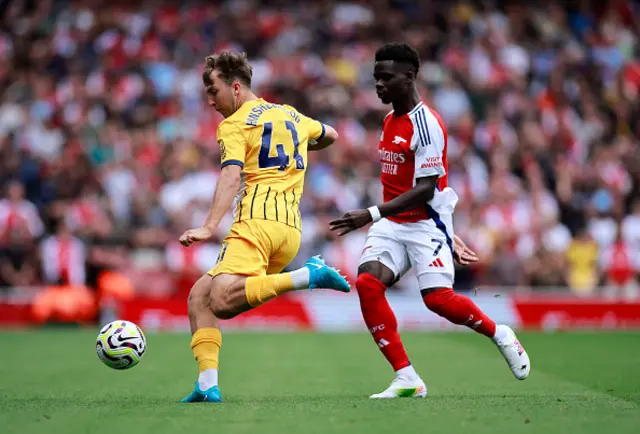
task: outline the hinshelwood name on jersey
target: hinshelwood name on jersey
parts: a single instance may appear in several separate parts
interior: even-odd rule
[[[278,109],[283,111],[290,115],[296,123],[300,123],[300,116],[295,112],[279,104],[268,103],[266,104],[261,104],[253,108],[248,115],[246,120],[246,124],[252,126],[257,126],[259,122],[260,116],[267,111],[273,109]]]

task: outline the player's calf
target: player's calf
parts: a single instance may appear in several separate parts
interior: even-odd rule
[[[356,282],[356,287],[364,320],[373,338],[380,350],[396,373],[396,377],[388,388],[382,392],[371,396],[373,398],[425,397],[427,393],[426,387],[411,364],[409,360],[398,332],[398,326],[396,318],[385,296],[387,285],[382,280],[372,274],[361,269]],[[386,281],[393,281],[392,273]]]
[[[350,286],[344,277],[335,269],[329,266],[319,257],[313,257],[307,261],[303,267],[292,272],[250,277],[228,274],[219,274],[213,278],[213,286],[210,293],[210,309],[218,319],[229,319],[261,305],[282,294],[293,291],[318,288],[334,289],[343,292],[350,292]]]
[[[373,338],[380,350],[396,372],[411,365],[397,329],[398,327],[396,318],[386,298],[385,294],[387,287],[383,282],[371,274],[367,273],[361,273],[356,280],[356,287],[359,297],[362,314],[366,325]]]
[[[291,272],[262,276],[250,277],[246,279],[245,290],[246,301],[250,308],[260,306],[275,297],[284,293],[299,290],[304,290],[317,288],[332,289],[342,292],[350,292],[350,286],[345,277],[340,274],[339,270],[329,266],[324,261],[319,255],[311,258],[299,269]]]
[[[495,335],[496,325],[473,301],[464,295],[456,294],[452,288],[429,288],[421,291],[425,305],[433,312],[455,324],[464,325],[474,330],[479,333],[491,338]]]
[[[505,325],[497,325],[470,299],[463,295],[455,294],[451,288],[439,288],[435,289],[423,290],[422,293],[425,305],[433,312],[447,319],[454,324],[464,325],[492,339],[505,359],[514,376],[521,381],[527,378],[530,372],[530,361],[529,356],[511,328]]]
[[[191,346],[194,356],[198,363],[199,374],[194,391],[181,402],[198,402],[202,401],[219,402],[220,398],[220,393],[217,387],[218,381],[218,364],[220,348],[222,343],[222,338],[219,328],[219,321],[212,311],[211,304],[211,295],[214,285],[211,276],[205,275],[200,278],[191,289],[188,299],[188,310],[192,333]]]

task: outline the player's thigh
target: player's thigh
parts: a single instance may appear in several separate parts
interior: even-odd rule
[[[261,232],[249,221],[242,221],[244,222],[234,223],[227,237],[223,240],[215,267],[208,272],[210,276],[215,277],[222,274],[249,276],[265,275],[268,266],[272,248],[270,244],[270,240],[265,238]]]
[[[406,247],[410,263],[418,279],[420,289],[425,290],[436,288],[453,288],[455,274],[454,269],[454,261],[450,239],[445,233],[436,228],[427,228],[420,231],[415,230],[407,232],[403,238],[403,242]]]
[[[296,229],[282,223],[277,222],[267,221],[272,245],[274,245],[274,250],[269,259],[267,270],[267,274],[274,274],[279,273],[288,265],[289,265],[296,256],[299,250],[301,242],[301,233]]]
[[[359,262],[358,274],[369,273],[373,275],[387,285],[391,285],[406,273],[410,265],[406,249],[404,245],[396,238],[394,230],[386,219],[384,219],[371,226],[365,242],[365,247],[363,248]]]

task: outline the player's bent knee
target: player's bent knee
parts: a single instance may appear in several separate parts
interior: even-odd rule
[[[231,307],[223,302],[219,301],[214,301],[216,302],[212,302],[211,309],[215,316],[219,319],[226,320],[231,319],[237,315],[238,313],[234,311]]]
[[[386,285],[373,275],[369,273],[362,273],[358,275],[355,283],[356,289],[360,297],[365,297],[384,293],[385,288],[386,290]]]
[[[211,310],[216,317],[220,319],[229,319],[233,317],[230,306],[226,301],[224,295],[224,290],[218,288],[214,288],[211,292],[209,301]]]
[[[188,309],[190,313],[209,308],[212,283],[212,278],[207,275],[203,275],[193,286],[189,294],[187,303],[188,305]]]
[[[363,263],[359,266],[358,271],[358,276],[365,275],[369,275],[376,279],[387,287],[391,286],[396,280],[394,272],[388,267],[382,263],[378,261],[371,261]]]
[[[420,291],[423,298],[424,303],[428,309],[436,313],[440,311],[442,306],[455,296],[452,288],[429,288]]]
[[[228,275],[216,275],[213,288],[210,294],[210,303],[211,309],[215,316],[220,319],[230,319],[242,312],[242,305],[246,300],[244,289],[244,282],[246,278],[242,276]]]

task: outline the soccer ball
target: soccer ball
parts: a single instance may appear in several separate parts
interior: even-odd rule
[[[98,335],[96,343],[96,351],[99,358],[104,364],[111,368],[121,370],[128,369],[139,363],[146,350],[146,339],[141,329],[134,323],[122,320],[117,320],[108,324],[103,327]]]

